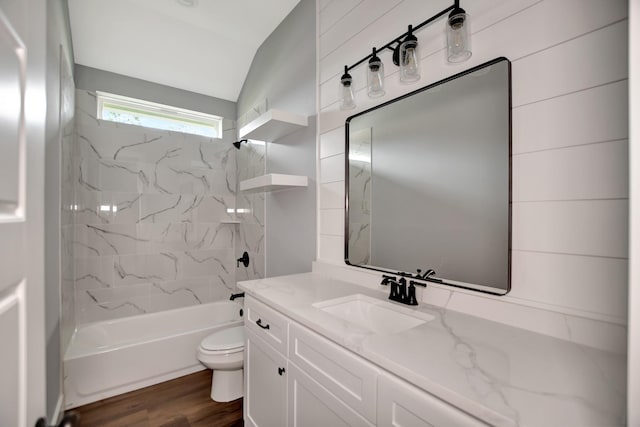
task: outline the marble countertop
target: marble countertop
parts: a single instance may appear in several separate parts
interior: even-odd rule
[[[316,273],[301,274],[241,282],[237,285],[250,295],[298,322],[405,380],[492,425],[501,426],[549,427],[592,426],[620,426],[625,424],[626,398],[626,356],[580,345],[422,303],[415,309],[435,316],[433,320],[400,333],[377,335],[343,321],[313,306],[314,303],[354,294],[362,294],[386,300],[385,293],[351,283],[328,278]]]

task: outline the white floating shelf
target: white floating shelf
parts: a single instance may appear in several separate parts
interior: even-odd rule
[[[285,111],[275,109],[271,109],[254,120],[242,127],[239,131],[239,137],[243,138],[269,142],[273,142],[302,128],[308,126],[308,121],[307,117]]]
[[[269,192],[298,187],[308,187],[308,177],[304,176],[279,174],[267,174],[246,180],[240,182],[240,191],[246,193],[265,192]]]

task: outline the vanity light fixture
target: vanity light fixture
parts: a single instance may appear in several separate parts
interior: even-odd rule
[[[447,57],[449,62],[455,63],[464,61],[470,58],[472,54],[470,46],[468,17],[464,9],[457,7],[451,11],[448,18],[446,27],[447,41]]]
[[[386,49],[393,50],[393,61],[395,65],[400,67],[400,81],[404,83],[414,82],[420,79],[418,40],[414,32],[431,23],[449,13],[447,21],[447,60],[452,63],[465,61],[471,57],[470,40],[468,26],[469,17],[459,4],[461,0],[455,0],[452,5],[434,15],[416,26],[409,25],[407,31],[386,44],[380,48],[373,48],[372,53],[350,66],[345,65],[344,72],[340,80],[340,110],[347,110],[355,108],[355,102],[352,77],[348,72],[368,60],[367,83],[367,94],[372,98],[384,96],[384,66],[377,53]]]
[[[354,94],[352,86],[352,77],[348,72],[348,68],[345,64],[345,69],[344,73],[341,78],[340,87],[340,110],[347,110],[355,108],[355,103]]]
[[[413,32],[412,24],[408,26],[407,36],[399,46],[398,58],[400,70],[400,81],[404,83],[408,83],[416,81],[420,79],[419,63],[420,59],[418,48],[418,41]]]
[[[372,52],[372,56],[369,60],[368,64],[367,81],[368,93],[369,97],[374,98],[380,97],[385,94],[384,87],[384,65],[376,53],[376,48],[373,46]]]

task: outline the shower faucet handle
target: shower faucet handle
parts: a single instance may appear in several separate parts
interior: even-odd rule
[[[248,252],[245,251],[241,257],[237,259],[237,268],[241,267],[240,266],[240,263],[242,263],[246,269],[249,266],[250,260]]]

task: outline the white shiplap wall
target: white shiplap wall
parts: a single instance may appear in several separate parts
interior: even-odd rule
[[[622,0],[463,0],[462,5],[471,16],[473,57],[465,63],[453,65],[445,61],[444,19],[417,32],[421,48],[422,80],[414,85],[400,85],[389,52],[381,54],[386,66],[386,96],[372,101],[366,97],[365,66],[359,67],[352,72],[355,82],[357,109],[347,112],[338,111],[338,83],[344,65],[353,63],[369,52],[372,46],[380,46],[404,31],[409,23],[416,24],[449,5],[449,1],[399,0],[319,0],[319,163],[318,262],[343,265],[344,193],[344,120],[350,115],[499,56],[512,60],[513,108],[513,237],[512,291],[507,297],[495,298],[495,304],[505,301],[620,326],[626,323],[627,286],[628,194],[628,139],[627,2]]]

